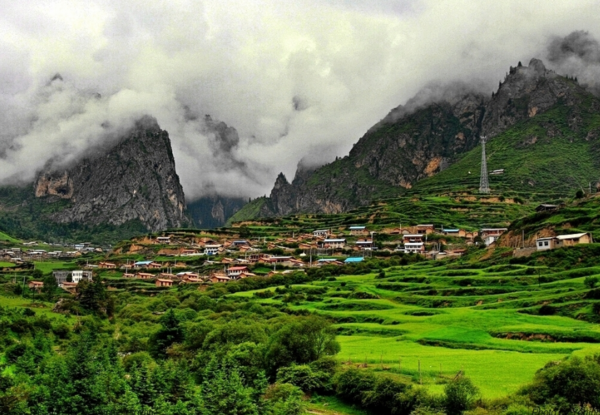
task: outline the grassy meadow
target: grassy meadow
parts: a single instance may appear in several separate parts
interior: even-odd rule
[[[586,267],[572,271],[538,265],[511,264],[497,265],[473,263],[445,263],[423,262],[412,265],[387,268],[384,273],[353,276],[342,276],[300,285],[273,287],[264,290],[236,293],[231,296],[255,297],[266,304],[287,303],[291,309],[306,310],[326,316],[334,321],[341,349],[338,358],[343,364],[370,368],[375,371],[383,371],[421,383],[433,393],[442,393],[445,384],[461,370],[470,377],[486,398],[500,397],[517,391],[519,387],[531,381],[536,371],[550,361],[558,361],[569,355],[588,355],[600,352],[600,328],[591,316],[595,301],[587,300],[589,289],[584,284],[584,276],[600,275],[600,267]]]

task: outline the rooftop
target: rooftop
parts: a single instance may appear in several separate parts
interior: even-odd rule
[[[350,258],[346,258],[345,263],[355,263],[364,261],[364,258],[362,257],[348,257]]]

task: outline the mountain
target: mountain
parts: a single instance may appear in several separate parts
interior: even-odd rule
[[[153,117],[143,117],[126,133],[105,145],[90,150],[86,157],[67,167],[57,167],[56,160],[40,172],[34,184],[26,187],[6,187],[0,190],[0,229],[10,231],[17,236],[54,239],[58,237],[70,239],[79,235],[109,234],[118,239],[125,235],[190,225],[190,220],[186,211],[184,194],[176,171],[170,140],[167,132],[161,129]]]
[[[192,219],[195,226],[199,228],[210,229],[224,226],[229,218],[242,208],[247,201],[245,198],[227,197],[215,195],[213,196],[206,196],[189,203],[187,207],[188,212]]]
[[[409,193],[433,191],[477,190],[480,162],[479,136],[484,135],[489,139],[488,164],[494,168],[514,168],[501,178],[506,184],[515,185],[520,191],[555,190],[563,195],[600,174],[597,161],[599,127],[597,115],[600,111],[600,101],[572,79],[546,69],[542,61],[533,58],[528,65],[512,67],[491,97],[480,94],[463,85],[456,85],[428,95],[418,95],[404,106],[397,107],[365,134],[353,147],[348,156],[311,171],[300,166],[292,183],[282,173],[278,176],[269,198],[256,200],[232,217],[231,221],[261,217],[281,216],[297,213],[339,213],[369,204],[372,200],[393,197]],[[514,180],[503,180],[517,175]],[[582,159],[579,168],[577,157]]]

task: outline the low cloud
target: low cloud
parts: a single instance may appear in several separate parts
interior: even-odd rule
[[[585,31],[575,31],[564,37],[553,37],[548,44],[547,57],[550,66],[558,72],[562,74],[577,77],[580,84],[584,85],[596,95],[600,97],[600,44],[596,38],[589,32]]]
[[[178,171],[188,200],[211,194],[253,197],[268,193],[279,170],[291,178],[300,160],[311,167],[344,155],[370,127],[401,103],[405,107],[440,95],[439,85],[461,85],[460,90],[476,90],[491,94],[510,66],[537,56],[549,60],[548,65],[590,84],[597,78],[597,1],[576,0],[567,4],[515,1],[474,3],[466,0],[420,1],[299,0],[294,2],[263,0],[249,2],[176,0],[169,2],[94,0],[82,4],[66,0],[19,2],[0,0],[2,34],[0,48],[3,64],[0,70],[0,183],[28,182],[49,162],[66,164],[74,162],[95,146],[107,145],[141,115],[151,114],[170,135]],[[568,38],[567,34],[580,29],[590,30]],[[416,101],[406,102],[422,90]],[[57,72],[63,78],[51,80]]]

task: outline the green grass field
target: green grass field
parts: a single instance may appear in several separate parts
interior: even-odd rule
[[[531,381],[536,371],[550,361],[560,360],[572,354],[585,355],[600,353],[600,329],[588,312],[595,301],[586,299],[588,289],[584,286],[582,275],[600,275],[600,267],[588,267],[572,271],[522,265],[447,265],[430,262],[388,269],[384,278],[376,278],[376,274],[337,277],[335,281],[317,281],[310,284],[295,285],[290,288],[274,287],[258,291],[271,291],[270,298],[258,299],[265,304],[287,303],[292,309],[305,309],[331,318],[335,323],[341,348],[338,359],[346,365],[365,365],[372,370],[402,375],[422,384],[434,393],[442,393],[445,382],[462,370],[469,376],[487,398],[500,397],[517,391],[519,387]],[[541,306],[551,304],[555,315],[540,315]],[[232,296],[254,296],[257,291],[238,292]],[[538,281],[539,272],[544,273],[544,282]]]
[[[4,241],[12,243],[20,243],[20,240],[17,239],[3,232],[0,232],[0,241]]]
[[[54,270],[67,269],[76,269],[77,265],[73,262],[53,261],[45,261],[43,262],[35,262],[35,269],[41,270],[42,272],[46,273],[50,272]]]

